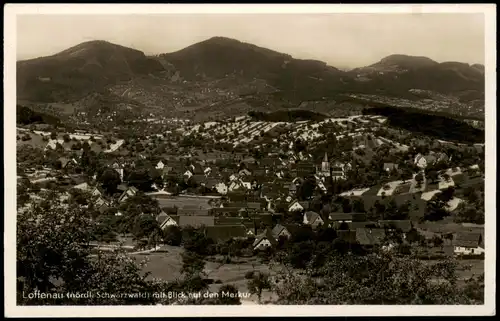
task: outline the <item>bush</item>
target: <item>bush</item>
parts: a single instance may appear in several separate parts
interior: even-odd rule
[[[254,271],[250,271],[246,273],[245,274],[245,279],[252,279],[254,275]]]

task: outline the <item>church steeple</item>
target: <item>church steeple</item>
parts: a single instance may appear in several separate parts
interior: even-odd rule
[[[330,162],[329,164],[327,153],[325,152],[324,158],[322,163],[321,166],[321,170],[322,176],[330,176]]]

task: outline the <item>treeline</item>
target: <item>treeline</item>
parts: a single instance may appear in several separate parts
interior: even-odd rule
[[[445,140],[470,143],[484,143],[485,137],[484,131],[473,127],[464,122],[441,115],[433,114],[428,113],[419,109],[411,108],[401,108],[385,106],[379,107],[366,108],[362,110],[363,115],[379,115],[387,117],[389,125],[422,134]]]
[[[16,113],[17,123],[25,125],[41,123],[56,125],[60,123],[60,119],[54,116],[47,114],[34,111],[29,108],[25,106],[17,105],[16,109]]]
[[[294,110],[288,111],[284,110],[270,113],[251,111],[247,115],[258,121],[279,122],[292,122],[310,120],[319,121],[323,120],[327,118],[327,116],[322,114],[310,111],[304,110]]]

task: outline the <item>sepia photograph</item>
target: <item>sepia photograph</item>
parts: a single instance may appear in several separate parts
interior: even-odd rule
[[[5,7],[4,41],[5,268],[6,312],[12,316],[107,315],[193,316],[326,315],[494,315],[496,247],[496,5],[158,5],[10,4]]]

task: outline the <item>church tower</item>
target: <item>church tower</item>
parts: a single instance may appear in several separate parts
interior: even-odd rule
[[[321,167],[321,172],[323,176],[328,177],[329,177],[331,173],[330,172],[330,162],[329,164],[327,153],[325,152],[324,158]]]

